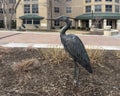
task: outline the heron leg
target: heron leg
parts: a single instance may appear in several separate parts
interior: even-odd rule
[[[79,67],[76,61],[75,60],[74,69],[74,82],[77,86],[79,83]]]

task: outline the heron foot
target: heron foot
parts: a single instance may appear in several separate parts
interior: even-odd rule
[[[80,84],[80,82],[76,80],[74,80],[73,83],[74,86],[79,86]]]

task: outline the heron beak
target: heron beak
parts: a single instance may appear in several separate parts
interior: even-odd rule
[[[59,16],[59,17],[47,19],[47,20],[51,20],[56,21],[54,20],[62,21],[61,17],[63,16]],[[74,19],[76,18],[69,17],[67,18]]]
[[[45,19],[48,20],[53,20],[53,21],[57,19]]]
[[[60,20],[61,17],[56,17],[55,20]]]
[[[60,21],[60,18],[58,16],[57,18],[49,19],[46,20],[55,21]]]
[[[69,17],[67,18],[74,19],[76,18]]]

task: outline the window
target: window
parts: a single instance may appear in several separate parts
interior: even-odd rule
[[[39,1],[37,0],[31,0],[34,1]]]
[[[95,0],[95,2],[100,2],[102,0]]]
[[[23,24],[26,24],[26,20],[23,20]]]
[[[106,12],[112,12],[112,5],[106,5]]]
[[[54,11],[55,13],[59,13],[59,7],[54,7]]]
[[[86,3],[90,3],[92,1],[90,0],[86,0]]]
[[[3,11],[1,7],[0,9],[0,13],[3,13]]]
[[[15,3],[17,1],[15,0],[9,0],[9,3]]]
[[[70,0],[66,0],[66,2],[72,1]]]
[[[120,9],[119,5],[116,5],[115,8],[115,12],[119,12],[120,10]]]
[[[111,20],[107,20],[107,25],[113,26],[112,25],[112,21]]]
[[[24,7],[24,13],[30,13],[30,4],[25,4]]]
[[[91,6],[86,6],[86,12],[91,12]]]
[[[66,13],[71,13],[72,11],[71,7],[66,7]]]
[[[112,0],[111,0],[107,0],[105,1],[112,2]]]
[[[0,20],[0,28],[4,28],[4,21],[2,20]]]
[[[34,20],[33,19],[33,24],[40,24],[40,20],[36,20],[38,19]]]
[[[95,12],[101,12],[101,5],[95,5]]]
[[[26,2],[31,0],[24,0]]]
[[[9,13],[13,13],[11,12],[13,11],[11,7],[9,10]]]
[[[116,3],[119,3],[119,0],[115,0]]]
[[[32,20],[30,19],[28,19],[26,23],[28,24],[32,24]]]
[[[34,18],[33,23],[32,23],[32,19],[24,19],[23,22],[23,24],[36,24],[40,24],[40,20],[39,19],[35,19]]]
[[[14,9],[10,8],[9,9],[9,13],[15,13]]]
[[[58,2],[60,0],[53,0]]]
[[[55,26],[59,26],[60,24],[61,23],[57,20],[55,20],[54,23]]]
[[[32,13],[38,13],[38,4],[32,4]]]
[[[24,19],[23,22],[23,24],[32,24],[32,19]]]

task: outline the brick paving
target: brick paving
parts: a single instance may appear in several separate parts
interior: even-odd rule
[[[37,44],[61,44],[60,40],[59,33],[55,33],[54,31],[54,33],[38,32],[39,33],[35,32],[0,32],[0,45],[11,43],[21,43],[28,44],[26,43]],[[83,35],[77,34],[85,45],[100,46],[115,46],[120,48],[120,37],[105,36],[99,35]]]

